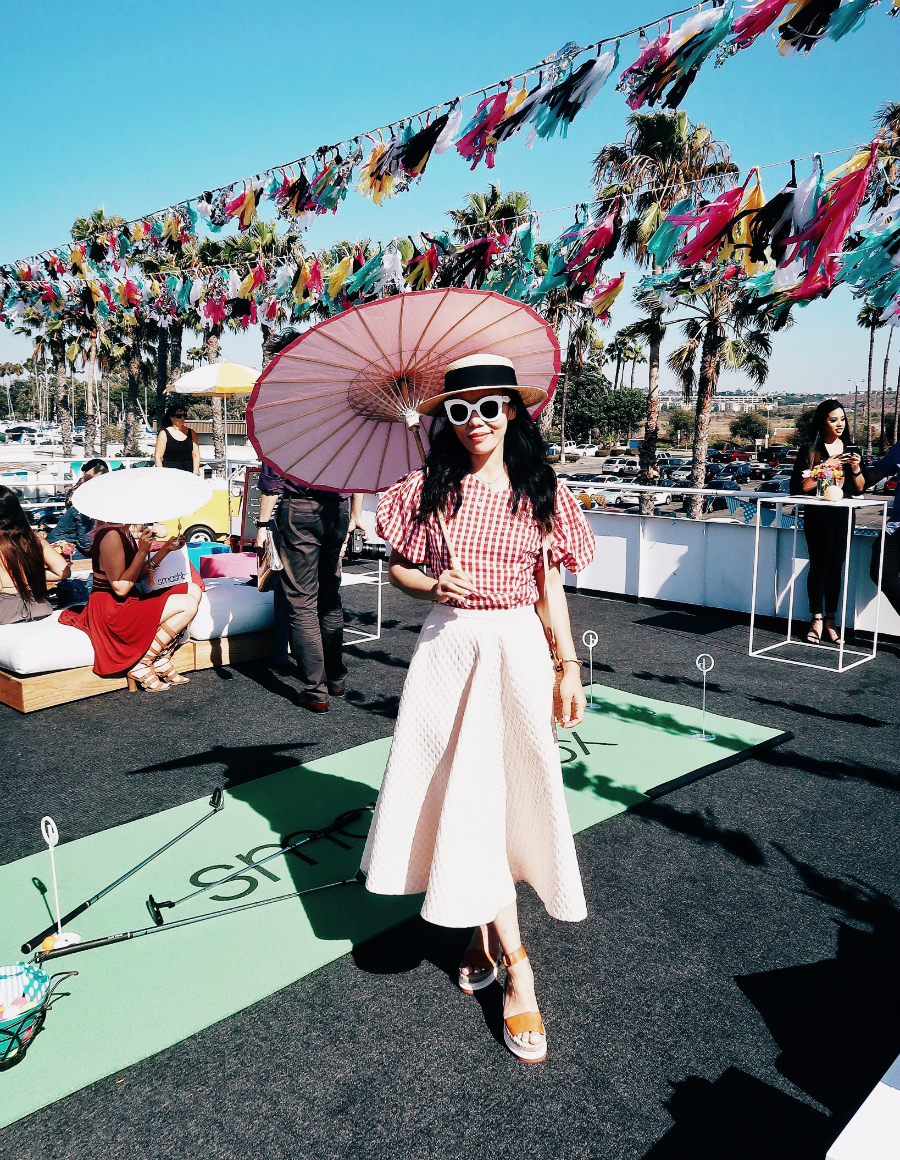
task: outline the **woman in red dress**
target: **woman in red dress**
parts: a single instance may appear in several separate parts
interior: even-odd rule
[[[101,524],[96,529],[92,544],[93,588],[87,605],[82,612],[64,611],[59,622],[79,628],[90,636],[95,655],[94,672],[101,676],[125,673],[148,691],[166,691],[170,684],[186,684],[188,679],[177,673],[171,658],[177,639],[196,614],[203,590],[193,581],[150,594],[140,593],[135,586],[148,577],[165,556],[183,545],[182,539],[170,540],[150,556],[153,532],[145,528],[136,541],[127,527],[117,524]]]

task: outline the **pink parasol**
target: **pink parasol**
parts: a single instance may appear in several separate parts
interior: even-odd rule
[[[551,326],[529,307],[492,292],[454,288],[413,292],[354,307],[308,330],[269,363],[253,390],[247,410],[249,438],[262,459],[288,478],[322,490],[375,492],[383,490],[423,463],[432,419],[418,416],[415,406],[442,389],[446,365],[469,354],[487,353],[506,356],[513,362],[519,384],[553,393],[560,369],[560,347]],[[528,409],[535,416],[547,403]]]

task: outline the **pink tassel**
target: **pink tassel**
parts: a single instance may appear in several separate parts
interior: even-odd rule
[[[737,49],[747,48],[774,23],[794,0],[761,0],[747,12],[733,21],[729,42]]]
[[[608,255],[604,253],[614,238],[618,227],[619,199],[616,198],[607,216],[593,229],[575,255],[567,264],[566,269],[573,274],[574,280],[580,285],[589,286],[594,283],[600,266]]]
[[[880,137],[871,142],[869,158],[865,166],[836,180],[826,191],[822,205],[813,219],[802,232],[787,239],[787,243],[796,245],[795,252],[805,242],[810,242],[815,248],[802,283],[790,296],[795,299],[809,299],[831,288],[838,270],[841,249],[865,196],[872,169],[876,161]]]
[[[472,161],[471,170],[475,169],[479,161],[484,158],[488,168],[493,169],[496,141],[490,140],[493,131],[503,119],[511,86],[507,86],[505,90],[491,97],[487,97],[478,105],[473,120],[473,126],[457,143],[457,150],[465,159]]]
[[[685,266],[712,260],[720,247],[725,230],[737,212],[747,184],[750,180],[749,175],[745,184],[727,191],[705,207],[666,220],[672,224],[686,225],[688,229],[676,256],[680,265]],[[694,230],[692,239],[687,237]]]
[[[311,292],[318,296],[324,295],[325,289],[321,267],[319,259],[316,257],[311,264],[309,270],[309,279],[308,286]]]

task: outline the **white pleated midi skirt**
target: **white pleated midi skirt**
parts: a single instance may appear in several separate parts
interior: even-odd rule
[[[463,610],[436,604],[423,626],[404,687],[390,755],[361,864],[370,892],[389,895],[425,893],[422,917],[445,927],[468,927],[492,921],[499,911],[516,899],[515,884],[523,880],[533,887],[551,916],[568,922],[586,918],[586,906],[563,789],[561,768],[552,719],[553,672],[540,620],[533,607],[496,611]]]

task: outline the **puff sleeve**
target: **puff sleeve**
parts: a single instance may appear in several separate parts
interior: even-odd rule
[[[594,553],[594,536],[583,511],[564,484],[558,482],[554,518],[554,527],[549,552],[551,566],[563,565],[569,572],[576,573],[581,571],[591,563]]]
[[[427,539],[425,523],[417,518],[424,479],[423,470],[417,470],[387,490],[377,505],[376,520],[376,532],[394,549],[413,564],[426,564]]]

